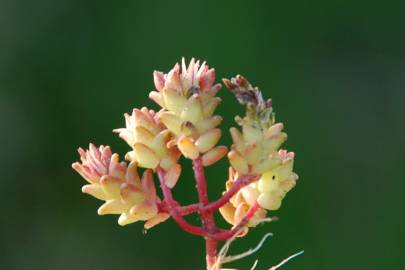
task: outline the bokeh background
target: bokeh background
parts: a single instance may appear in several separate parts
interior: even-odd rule
[[[84,182],[69,166],[78,158],[76,148],[91,143],[111,145],[114,150],[123,155],[129,148],[110,130],[124,126],[123,113],[144,105],[157,108],[146,96],[153,87],[152,73],[155,69],[167,71],[183,56],[203,59],[216,68],[218,79],[243,74],[273,100],[278,120],[285,123],[290,138],[284,147],[297,153],[295,170],[300,176],[299,184],[288,195],[277,215],[281,220],[258,228],[234,244],[232,252],[237,253],[255,245],[267,231],[275,234],[257,254],[229,266],[247,270],[258,257],[258,270],[267,269],[289,255],[303,249],[305,254],[286,265],[283,269],[401,269],[405,267],[403,252],[405,246],[404,205],[405,95],[405,58],[404,3],[390,1],[145,1],[1,0],[0,5],[0,116],[1,168],[0,269],[204,269],[203,240],[185,234],[171,220],[144,234],[141,222],[123,228],[116,225],[117,216],[97,217],[96,210],[101,202],[79,192]],[[233,116],[244,112],[229,92],[222,90],[219,95],[224,101],[217,111],[226,118],[222,126],[225,130],[234,125]],[[215,199],[223,190],[227,164],[225,160],[208,169],[210,197]],[[175,191],[180,201],[187,203],[196,199],[190,170],[186,169],[185,174]],[[230,144],[228,133],[224,132],[223,143]]]

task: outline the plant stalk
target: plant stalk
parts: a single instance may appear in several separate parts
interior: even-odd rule
[[[199,212],[203,227],[209,235],[214,234],[218,231],[218,229],[215,223],[213,212],[204,210],[204,207],[210,203],[208,198],[206,178],[204,172],[201,156],[193,160],[193,166],[195,177],[197,183],[197,187],[199,199],[201,206],[200,212]],[[205,236],[206,248],[206,255],[207,269],[210,270],[215,263],[217,257],[218,247],[218,241],[210,236]]]
[[[259,207],[257,203],[250,208],[246,215],[239,224],[230,230],[219,229],[216,225],[213,213],[228,202],[240,189],[257,180],[257,175],[242,175],[236,180],[231,188],[220,198],[213,202],[209,201],[207,189],[207,184],[201,157],[199,157],[193,160],[193,166],[197,187],[199,202],[197,203],[182,207],[173,197],[171,190],[165,183],[166,171],[158,166],[157,172],[164,198],[162,203],[159,204],[159,208],[164,211],[168,212],[171,216],[182,229],[187,232],[194,235],[203,236],[206,244],[206,258],[207,270],[211,270],[217,259],[218,249],[218,242],[230,239],[240,232],[241,229],[245,227],[256,212]],[[191,224],[183,218],[183,215],[187,215],[196,212],[198,213],[202,222],[202,227],[196,226]]]

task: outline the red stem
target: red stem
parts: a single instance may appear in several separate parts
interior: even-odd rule
[[[167,187],[165,183],[165,172],[162,168],[158,167],[157,171],[159,178],[162,191],[164,196],[164,200],[169,209],[168,210],[170,214],[182,229],[191,234],[202,236],[206,234],[204,230],[200,227],[196,226],[190,224],[183,218],[181,213],[177,211],[177,203],[174,201],[170,188]]]
[[[197,185],[199,203],[181,207],[178,202],[174,200],[171,190],[165,183],[165,172],[162,168],[158,167],[157,172],[160,181],[160,185],[164,196],[163,202],[159,203],[159,211],[168,212],[182,229],[191,234],[195,235],[204,236],[206,243],[206,251],[207,269],[211,269],[216,262],[218,241],[227,240],[235,236],[241,229],[245,227],[256,212],[260,206],[257,203],[250,207],[246,215],[237,226],[230,230],[221,230],[216,226],[213,213],[225,204],[242,188],[257,180],[257,175],[242,175],[234,182],[232,186],[222,197],[215,201],[210,203],[208,198],[206,178],[204,172],[201,157],[193,160],[193,167]],[[195,226],[187,222],[182,216],[197,212],[199,213],[202,223],[202,227]]]
[[[197,188],[199,197],[199,201],[202,207],[200,209],[200,217],[202,221],[204,228],[209,235],[214,234],[218,232],[218,229],[215,223],[214,217],[212,211],[207,211],[203,208],[209,204],[207,189],[207,185],[203,166],[201,156],[193,160],[193,167],[197,184]],[[217,255],[217,251],[218,241],[213,238],[209,236],[205,236],[206,244],[206,255],[207,269],[211,269],[215,263]]]
[[[178,211],[184,215],[187,215],[195,212],[201,209],[208,212],[214,212],[226,204],[239,190],[257,180],[258,175],[249,174],[239,176],[237,180],[233,184],[231,188],[217,200],[206,205],[207,206],[202,206],[198,203],[180,207],[179,206]]]
[[[201,210],[209,212],[214,212],[226,204],[239,190],[253,182],[257,180],[257,175],[248,174],[246,175],[242,175],[233,183],[232,187],[217,200],[213,202],[208,203],[206,206],[202,206],[200,203],[196,203],[184,206],[177,206],[176,208],[178,213],[179,213],[183,216],[188,215]],[[164,201],[159,204],[159,209],[163,212],[169,212],[168,207]]]
[[[184,215],[188,215],[198,211],[200,208],[200,204],[196,203],[198,204],[193,204],[185,206],[179,207],[178,208],[179,213],[181,213],[184,217]]]
[[[242,175],[235,181],[230,189],[221,197],[218,200],[211,203],[204,207],[204,211],[212,212],[216,211],[227,203],[229,202],[229,201],[239,190],[253,182],[257,180],[257,175],[247,174],[246,175]]]
[[[181,215],[184,216],[197,212],[200,208],[200,204],[197,203],[188,205],[186,206],[179,206],[179,203],[173,199],[173,200],[177,206],[175,207],[177,212]],[[159,212],[164,212],[169,213],[169,208],[170,208],[166,201],[160,201],[162,202],[158,202]]]

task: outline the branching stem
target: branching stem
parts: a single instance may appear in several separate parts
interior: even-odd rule
[[[190,214],[202,209],[203,211],[212,212],[216,211],[227,203],[228,203],[231,198],[241,189],[246,186],[258,180],[258,176],[253,174],[246,174],[238,177],[238,178],[233,184],[231,188],[226,192],[218,199],[204,206],[198,203],[180,207],[179,206],[178,211],[184,215]]]
[[[214,212],[216,211],[227,203],[228,203],[231,198],[241,189],[246,186],[255,181],[259,179],[258,178],[257,175],[247,174],[246,175],[242,175],[233,183],[232,187],[217,200],[209,204],[204,207],[204,210],[210,212]]]
[[[178,225],[185,231],[191,234],[205,237],[206,247],[206,253],[207,269],[211,269],[216,261],[218,250],[218,241],[222,241],[230,239],[239,233],[249,222],[259,208],[258,204],[253,205],[239,224],[230,230],[221,229],[216,226],[213,213],[226,204],[240,189],[257,180],[258,176],[249,174],[240,176],[233,184],[231,188],[221,197],[217,200],[213,202],[209,201],[207,189],[207,184],[201,157],[199,157],[193,160],[193,168],[197,186],[199,202],[197,203],[185,206],[180,206],[178,202],[174,199],[170,188],[165,183],[165,170],[158,166],[157,171],[164,199],[159,205],[160,210],[168,212]],[[202,227],[196,226],[191,224],[182,217],[192,213],[198,213],[202,222]]]
[[[160,183],[161,188],[164,196],[164,200],[168,208],[169,213],[182,229],[191,234],[202,236],[206,234],[204,230],[201,228],[197,226],[192,225],[185,220],[182,216],[177,210],[177,204],[174,200],[170,188],[166,186],[165,181],[165,171],[161,168],[157,168],[157,172],[159,177]]]

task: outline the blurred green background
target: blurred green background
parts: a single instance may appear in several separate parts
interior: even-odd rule
[[[255,259],[259,259],[258,270],[267,269],[293,253],[304,248],[305,254],[288,264],[282,269],[403,269],[405,241],[403,192],[404,188],[405,110],[405,57],[404,4],[399,1],[76,1],[71,0],[8,1],[2,0],[0,4],[0,70],[1,168],[0,269],[204,269],[203,240],[183,233],[171,220],[144,234],[141,222],[122,228],[116,224],[117,216],[97,217],[96,210],[101,202],[79,192],[85,182],[69,167],[78,157],[75,149],[90,142],[109,145],[123,156],[129,148],[110,130],[124,126],[123,113],[144,105],[157,108],[146,96],[153,87],[153,69],[167,71],[183,56],[203,59],[216,68],[218,79],[243,74],[273,99],[277,119],[285,123],[290,138],[284,147],[297,153],[295,171],[301,176],[297,187],[289,193],[281,209],[275,213],[281,221],[259,227],[233,245],[231,252],[237,253],[255,245],[267,231],[275,234],[257,254],[228,266],[249,270]],[[234,124],[233,116],[244,112],[229,92],[223,90],[219,94],[223,101],[217,112],[225,117],[223,143],[229,144],[228,128]],[[210,197],[215,199],[222,191],[227,172],[225,160],[208,169]],[[174,192],[181,202],[191,202],[197,198],[188,168]]]

